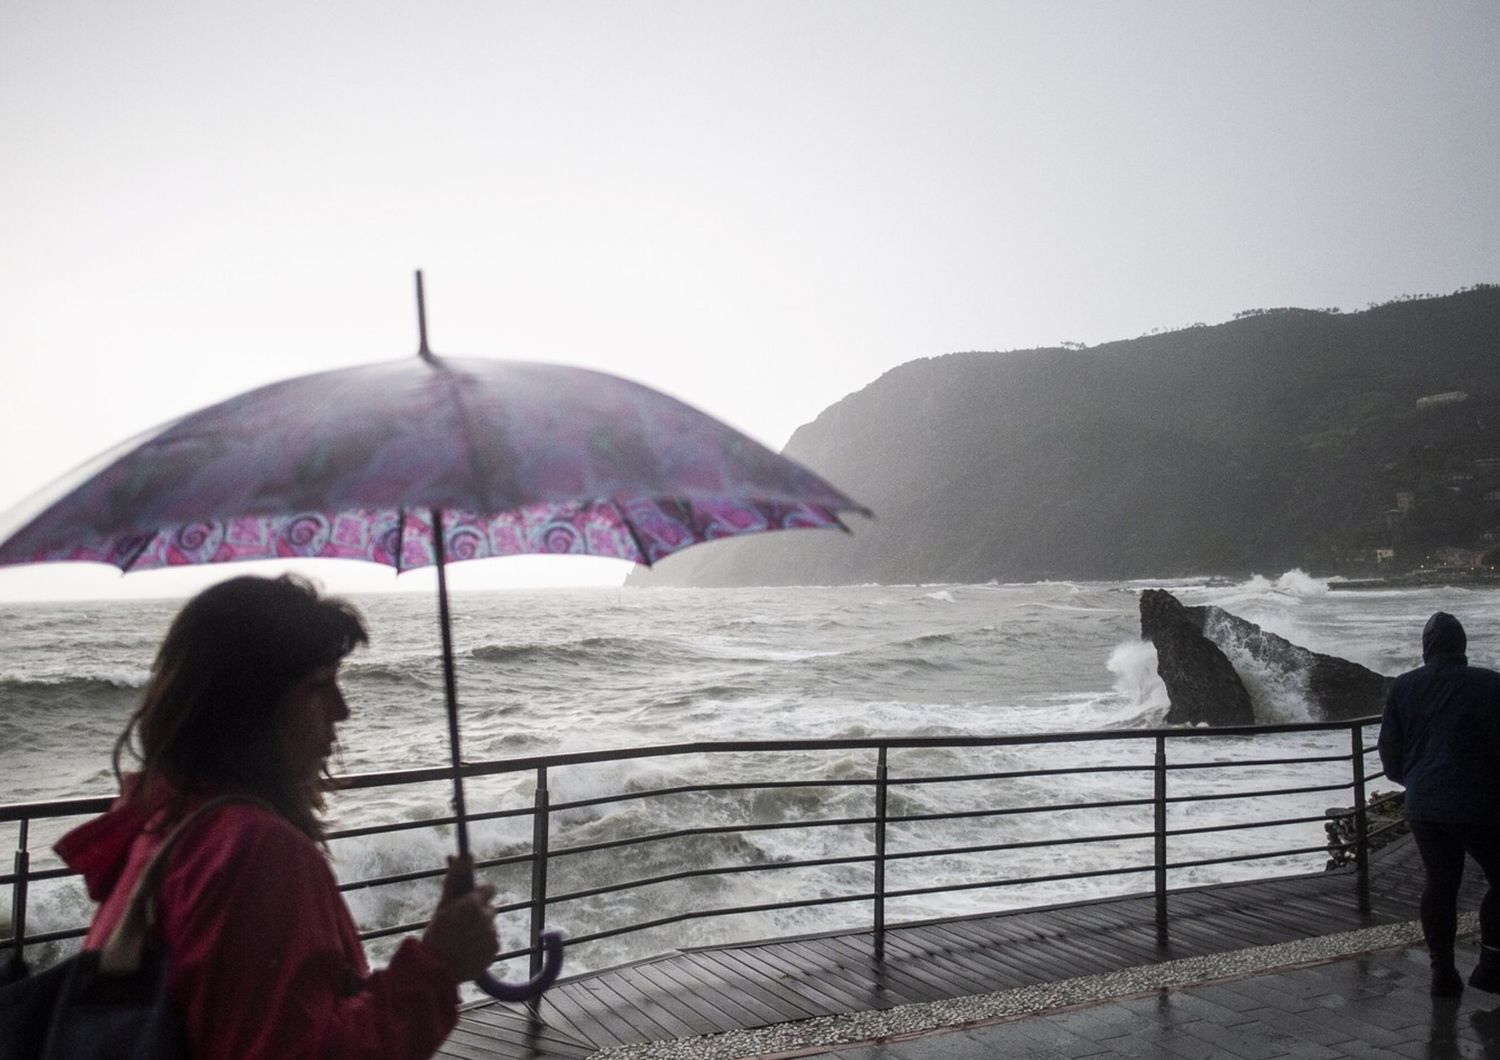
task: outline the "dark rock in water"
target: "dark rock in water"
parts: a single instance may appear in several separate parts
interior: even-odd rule
[[[1259,663],[1291,680],[1306,681],[1308,700],[1324,720],[1344,720],[1381,714],[1385,696],[1392,680],[1351,661],[1309,650],[1265,630],[1253,623],[1213,606],[1184,609],[1203,612],[1203,633],[1223,648],[1235,647],[1256,659]]]
[[[1142,635],[1157,647],[1158,669],[1171,700],[1168,723],[1255,724],[1250,697],[1226,652],[1252,657],[1257,664],[1291,684],[1304,683],[1308,700],[1324,720],[1343,720],[1380,714],[1391,679],[1350,661],[1305,649],[1215,606],[1187,607],[1165,590],[1145,590],[1140,599]]]
[[[1140,596],[1141,636],[1155,644],[1158,660],[1157,669],[1166,687],[1171,705],[1165,720],[1170,724],[1248,725],[1256,723],[1251,699],[1232,664],[1216,644],[1204,636],[1202,608],[1187,608],[1166,590],[1145,590]]]

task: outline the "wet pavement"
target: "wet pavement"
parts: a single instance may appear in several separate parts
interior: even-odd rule
[[[1500,1060],[1500,997],[1468,988],[1458,1000],[1429,997],[1426,949],[1412,947],[1353,956],[1313,966],[1280,970],[1004,1021],[932,1032],[911,1037],[846,1045],[836,1049],[771,1053],[764,1057],[821,1057],[827,1060],[992,1060],[1003,1056],[1035,1060],[1093,1057],[1172,1058],[1408,1058],[1492,1057]],[[1459,964],[1465,975],[1477,959],[1477,941],[1471,938],[1460,941]]]

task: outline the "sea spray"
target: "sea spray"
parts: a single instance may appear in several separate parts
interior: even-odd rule
[[[1158,659],[1155,647],[1148,641],[1136,639],[1118,643],[1110,653],[1106,668],[1115,675],[1114,689],[1136,712],[1137,719],[1148,725],[1161,725],[1170,706],[1167,689],[1158,672]]]

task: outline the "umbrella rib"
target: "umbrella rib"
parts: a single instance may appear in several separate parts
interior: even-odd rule
[[[154,533],[143,534],[136,545],[131,551],[126,561],[120,568],[122,575],[128,572],[146,551],[152,541],[161,531]]]
[[[440,373],[446,387],[450,401],[459,423],[459,435],[464,449],[475,490],[480,514],[490,514],[493,508],[484,467],[480,466],[479,456],[473,443],[472,422],[461,396],[459,386],[450,369],[438,358],[432,357],[430,364]]]
[[[630,535],[641,558],[638,562],[649,568],[653,566],[653,562],[635,528],[618,499],[611,498],[610,502],[615,509],[622,523]]]

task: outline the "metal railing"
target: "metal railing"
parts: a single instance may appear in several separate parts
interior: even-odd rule
[[[467,814],[470,824],[530,818],[530,849],[477,861],[479,871],[530,867],[529,892],[520,900],[497,906],[501,914],[525,914],[529,923],[528,945],[499,955],[497,961],[527,957],[534,971],[541,959],[541,933],[550,913],[572,903],[677,882],[742,874],[869,865],[869,888],[721,907],[682,908],[630,923],[590,923],[569,940],[575,946],[689,921],[848,903],[869,903],[877,943],[883,942],[889,901],[975,890],[1149,874],[1159,933],[1169,932],[1169,873],[1235,862],[1248,863],[1352,848],[1355,855],[1356,902],[1368,904],[1368,850],[1371,834],[1365,812],[1366,786],[1384,774],[1366,771],[1365,731],[1380,719],[1241,727],[1121,730],[999,736],[690,743],[467,763],[461,769],[467,779],[535,774],[531,804]],[[789,790],[869,789],[869,811],[857,815],[701,824],[560,846],[552,844],[559,816],[585,809],[672,797]],[[691,865],[637,878],[606,878],[597,874],[618,861],[593,866],[586,886],[549,894],[549,868],[571,859],[717,836],[744,836],[786,829],[861,829],[869,845],[858,852],[824,857],[764,859],[741,864]],[[770,756],[775,763],[794,760],[797,752],[873,753],[865,774],[681,784],[553,801],[550,778],[572,767],[688,756]],[[1352,805],[1353,839],[1172,860],[1173,845],[1186,837],[1325,823],[1332,812],[1172,827],[1171,811],[1234,799],[1266,799],[1342,791]],[[902,862],[1023,851],[1047,851],[1132,842],[1151,843],[1151,860],[1071,869],[1059,858],[1058,871],[892,888],[886,870]],[[34,822],[102,813],[111,799],[88,798],[0,806],[0,822],[18,825],[13,871],[0,877],[11,898],[10,937],[0,937],[0,952],[80,938],[83,926],[27,934],[27,905],[31,885],[72,875],[64,866],[33,870],[28,840]],[[1032,781],[1079,777],[1150,779],[1149,792],[1109,791],[1110,797],[901,812],[896,795],[947,785]],[[1127,811],[1144,815],[1148,807],[1151,827],[892,850],[892,832],[927,834],[939,822],[1030,819],[1034,815]],[[903,752],[940,751],[977,757],[998,749],[1077,747],[1085,764],[903,776],[895,774],[892,759]],[[1168,748],[1177,745],[1232,740],[1255,749],[1265,737],[1281,734],[1328,734],[1348,732],[1347,752],[1190,761],[1169,760]],[[1194,792],[1173,791],[1171,777],[1225,769],[1314,766],[1328,777],[1316,784]],[[362,790],[451,781],[450,768],[427,768],[346,775],[343,790]],[[331,841],[453,826],[454,816],[436,816],[331,831]],[[342,891],[388,887],[439,878],[445,870],[436,866],[342,882]],[[1103,761],[1099,750],[1105,743],[1151,751],[1150,761]],[[360,933],[366,941],[422,929],[424,921],[382,925]]]

